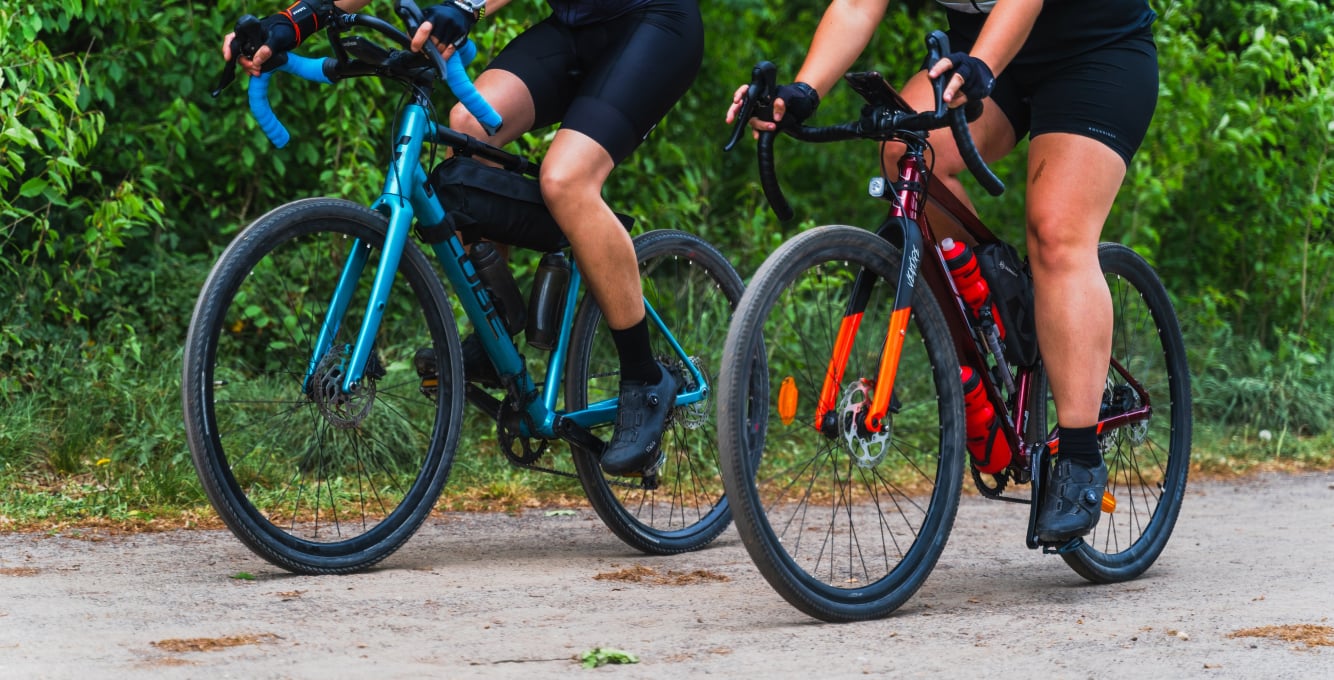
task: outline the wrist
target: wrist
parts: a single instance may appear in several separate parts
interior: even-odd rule
[[[816,89],[808,83],[800,81],[792,82],[792,87],[800,91],[804,96],[809,97],[816,107],[820,102],[820,95]]]
[[[486,0],[452,0],[452,4],[456,7],[470,14],[473,18],[474,22],[479,21],[485,16],[486,8]]]
[[[334,8],[333,2],[326,0],[298,0],[278,14],[291,25],[295,35],[295,44],[299,45],[327,25],[332,16]]]

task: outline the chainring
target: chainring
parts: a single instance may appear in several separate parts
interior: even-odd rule
[[[524,414],[513,407],[513,403],[510,397],[506,397],[500,408],[501,415],[497,420],[497,440],[502,452],[511,463],[521,467],[531,467],[542,458],[548,447],[548,439],[532,439],[521,434]]]

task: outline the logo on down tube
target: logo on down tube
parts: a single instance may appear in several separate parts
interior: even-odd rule
[[[914,246],[908,254],[908,259],[907,284],[910,288],[915,286],[915,280],[920,262],[921,254],[920,248]]]

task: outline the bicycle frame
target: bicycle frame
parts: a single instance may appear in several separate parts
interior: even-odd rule
[[[566,292],[562,324],[539,398],[536,387],[457,234],[430,246],[499,374],[514,380],[513,393],[524,396],[523,436],[572,439],[586,446],[598,441],[585,429],[614,421],[618,401],[613,397],[568,414],[558,410],[559,380],[564,371],[582,278],[577,262],[572,262],[571,280]],[[346,363],[341,389],[345,395],[356,391],[366,368],[402,253],[408,243],[414,219],[428,228],[443,224],[447,214],[420,163],[424,143],[441,141],[429,113],[429,104],[419,92],[412,103],[404,107],[395,125],[395,148],[382,193],[371,207],[387,216],[388,228],[365,315]],[[322,357],[332,350],[332,345],[369,258],[369,247],[356,241],[341,274],[309,362],[305,383],[309,384]],[[678,395],[676,402],[679,407],[705,400],[711,387],[646,298],[644,305],[651,325],[663,334],[698,388]]]
[[[893,388],[912,307],[912,298],[918,272],[942,308],[961,365],[974,368],[1002,424],[1001,428],[1016,456],[1009,468],[1032,472],[1034,458],[1044,444],[1054,453],[1060,445],[1053,433],[1037,433],[1038,441],[1023,440],[1037,376],[1038,367],[1020,367],[1013,375],[1015,408],[1011,408],[987,364],[988,351],[980,342],[964,300],[956,286],[930,225],[922,222],[925,205],[928,201],[956,220],[960,228],[979,244],[1000,242],[956,197],[929,177],[921,149],[911,149],[899,159],[899,181],[894,183],[889,216],[876,231],[880,236],[900,245],[903,255],[893,309],[868,410],[860,424],[869,432],[880,432],[892,403]],[[829,364],[816,413],[815,427],[823,431],[836,426],[831,419],[848,357],[868,299],[873,279],[863,274],[855,279]],[[1139,404],[1098,421],[1098,432],[1147,420],[1154,410],[1148,393],[1121,364],[1113,360],[1111,366],[1137,394]]]

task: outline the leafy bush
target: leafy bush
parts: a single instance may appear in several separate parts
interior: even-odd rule
[[[401,95],[365,78],[329,88],[284,78],[274,90],[274,107],[293,132],[294,144],[275,151],[244,112],[243,86],[209,97],[221,67],[219,40],[239,15],[273,8],[235,1],[141,3],[124,0],[62,0],[0,6],[0,465],[35,465],[74,474],[107,457],[119,469],[158,474],[185,461],[175,389],[179,351],[194,298],[218,250],[251,218],[287,200],[323,193],[369,202],[378,194],[387,155],[388,126]],[[1256,425],[1256,413],[1276,414],[1293,433],[1327,431],[1334,314],[1334,242],[1327,222],[1334,197],[1330,155],[1334,122],[1334,18],[1319,0],[1156,0],[1162,79],[1158,112],[1105,231],[1107,239],[1127,242],[1154,261],[1176,299],[1188,333],[1202,418]],[[640,229],[673,227],[697,232],[721,246],[745,277],[790,233],[817,223],[877,224],[885,209],[862,189],[880,162],[872,145],[778,143],[781,177],[800,219],[779,224],[760,196],[751,141],[729,155],[719,151],[730,130],[722,121],[733,92],[762,57],[776,62],[781,80],[793,77],[826,4],[823,0],[732,0],[702,4],[707,32],[705,65],[693,88],[639,151],[613,175],[606,194],[617,208],[640,217]],[[934,1],[895,2],[857,69],[881,70],[891,82],[902,82],[920,65],[923,35],[945,22]],[[997,168],[1012,189],[1004,198],[977,202],[985,219],[1015,240],[1022,215],[1024,157],[1022,148]],[[542,0],[519,0],[478,27],[482,63],[546,10]],[[852,117],[861,102],[844,86],[827,96],[814,123]],[[524,136],[516,148],[540,155],[551,137],[549,129]],[[318,35],[302,52],[323,52],[327,39]],[[369,8],[387,16],[389,1]]]

